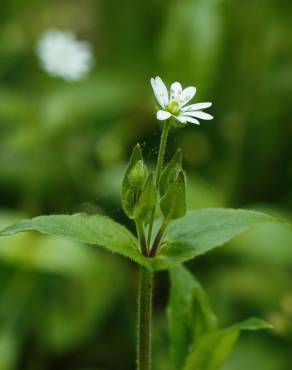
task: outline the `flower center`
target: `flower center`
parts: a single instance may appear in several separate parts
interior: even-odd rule
[[[171,101],[166,108],[168,109],[166,110],[173,114],[178,114],[180,110],[180,107],[178,102],[176,101]]]

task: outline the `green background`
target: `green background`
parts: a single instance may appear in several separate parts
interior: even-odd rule
[[[19,218],[54,213],[104,213],[134,229],[122,212],[119,201],[121,177],[133,146],[139,141],[142,145],[145,158],[154,165],[161,126],[156,120],[150,77],[158,75],[168,84],[180,80],[184,86],[195,85],[198,92],[193,102],[212,101],[214,106],[208,110],[216,119],[172,131],[167,154],[168,159],[178,145],[182,148],[188,179],[189,208],[214,207],[236,207],[259,209],[292,221],[292,114],[292,53],[291,2],[287,0],[174,0],[109,1],[1,0],[0,20],[0,227],[5,226]],[[129,370],[135,367],[135,324],[137,268],[128,261],[95,248],[56,238],[30,233],[0,239],[0,370]],[[225,247],[188,264],[207,290],[220,321],[229,324],[252,315],[261,316],[274,325],[273,331],[244,334],[223,370],[290,370],[292,361],[292,237],[285,227],[268,225],[257,229],[237,239]],[[86,79],[72,83],[51,77],[42,70],[35,51],[37,40],[50,27],[73,31],[81,40],[88,40],[93,46],[95,66]],[[168,297],[168,278],[166,273],[158,273],[156,279],[154,313],[154,369],[171,370],[171,362],[167,348],[167,327],[165,309]]]

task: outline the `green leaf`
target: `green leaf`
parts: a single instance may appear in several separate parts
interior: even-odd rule
[[[184,370],[219,370],[231,352],[242,330],[255,330],[266,329],[271,327],[269,324],[262,320],[254,318],[249,319],[230,327],[226,329],[212,331],[201,336],[193,348],[187,359]]]
[[[189,271],[181,265],[170,269],[170,279],[171,283],[170,298],[168,308],[169,331],[170,341],[170,349],[173,361],[177,370],[182,369],[185,363],[186,358],[192,343],[196,343],[198,337],[203,333],[216,329],[217,325],[217,319],[211,308],[206,294],[199,283]]]
[[[84,214],[76,214],[74,215],[60,215],[42,216],[27,220],[21,221],[13,225],[6,228],[0,232],[0,235],[11,235],[19,232],[28,231],[38,231],[47,234],[64,236],[77,241],[102,246],[113,252],[115,252],[132,259],[139,263],[146,263],[140,253],[137,240],[126,228],[107,217],[99,215],[92,216]]]
[[[226,243],[242,233],[262,224],[280,222],[274,218],[264,213],[254,211],[218,208],[212,209],[205,209],[190,211],[185,217],[172,221],[169,226],[165,237],[163,241],[164,246],[159,254],[152,260],[151,267],[156,270],[165,269],[196,257]]]
[[[161,199],[160,203],[160,207],[163,215],[164,215],[165,219],[170,220],[182,217],[186,214],[186,184],[185,175],[183,171],[179,171],[178,175],[165,194]]]
[[[174,155],[171,160],[167,165],[162,173],[159,183],[159,190],[161,198],[165,193],[166,193],[169,188],[169,184],[170,185],[174,182],[178,175],[182,167],[182,156],[180,148],[179,148]]]

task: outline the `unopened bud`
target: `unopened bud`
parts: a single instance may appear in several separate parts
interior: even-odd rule
[[[143,162],[142,160],[139,160],[130,172],[128,176],[128,181],[130,185],[131,186],[136,188],[141,189],[145,181],[147,174],[147,168]]]

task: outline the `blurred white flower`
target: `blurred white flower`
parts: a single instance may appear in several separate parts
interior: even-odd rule
[[[157,115],[157,120],[166,120],[173,117],[181,123],[185,123],[190,122],[190,123],[199,124],[199,121],[196,119],[210,120],[214,118],[211,115],[202,111],[202,109],[209,108],[213,103],[208,102],[186,105],[196,94],[196,88],[191,86],[184,89],[182,89],[181,83],[177,82],[172,83],[171,87],[169,92],[160,77],[157,76],[156,78],[151,78],[151,83],[156,99],[163,110],[158,110]]]
[[[75,36],[71,31],[62,31],[55,29],[48,29],[37,43],[37,53],[38,55],[44,70],[52,76],[62,78],[66,80],[73,81],[79,80],[87,75],[93,65],[93,57],[91,47],[89,43],[85,41],[78,41]]]

